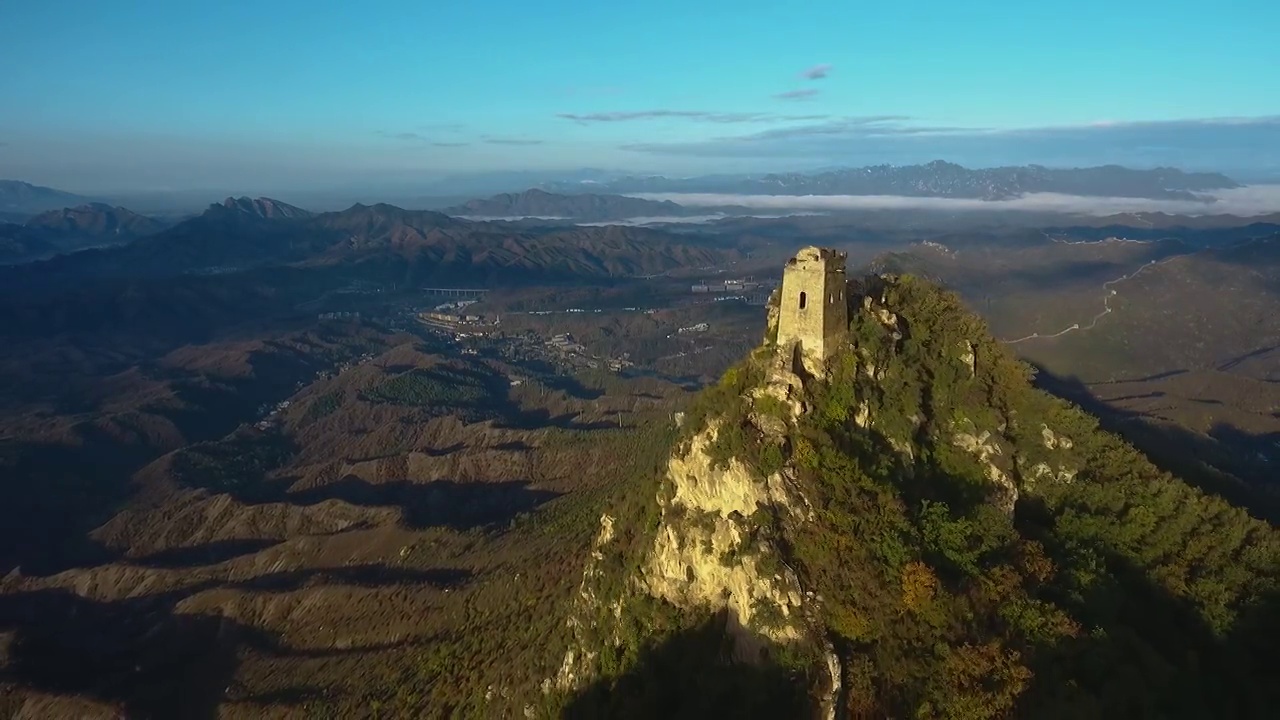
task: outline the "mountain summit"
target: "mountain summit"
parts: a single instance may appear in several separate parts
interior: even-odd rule
[[[303,219],[312,217],[314,213],[273,199],[262,197],[254,199],[246,196],[238,198],[228,197],[219,205],[210,206],[212,211],[220,208],[236,213],[266,219]]]
[[[872,275],[847,282],[842,253],[806,247],[787,265],[780,290],[771,301],[766,342],[703,393],[678,422],[669,459],[652,484],[625,488],[602,518],[574,607],[566,621],[572,638],[558,671],[543,684],[543,697],[570,717],[1072,718],[1077,717],[1263,717],[1277,699],[1274,653],[1259,639],[1274,633],[1280,573],[1280,542],[1273,528],[1161,471],[1079,409],[1032,387],[1033,370],[1015,358],[955,296],[912,276]]]
[[[125,208],[98,203],[90,203],[73,207],[47,211],[29,218],[22,224],[0,223],[0,263],[23,262],[94,247],[102,247],[126,244],[140,238],[155,234],[168,227],[166,222],[135,213]]]

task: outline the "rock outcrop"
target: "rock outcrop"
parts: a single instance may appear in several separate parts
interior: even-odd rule
[[[601,597],[597,590],[601,562],[613,538],[614,517],[604,515],[569,624],[578,641],[567,651],[558,674],[544,689],[572,690],[596,675],[600,650],[589,646],[588,635],[607,645],[621,641],[615,630],[600,631],[599,623],[618,622],[629,601],[638,595],[658,599],[682,610],[723,615],[735,662],[756,663],[767,657],[769,645],[805,642],[825,646],[813,594],[805,592],[779,544],[787,523],[812,520],[812,511],[795,486],[793,468],[785,464],[767,475],[741,457],[720,457],[717,448],[733,419],[710,416],[674,450],[655,495],[660,519],[636,574],[625,581],[621,597]],[[768,349],[753,356],[763,379],[742,395],[750,430],[768,442],[783,443],[803,409],[803,382],[789,367],[789,359]],[[823,666],[829,670],[828,686],[839,687],[838,658],[828,651]],[[834,709],[834,695],[825,705]]]
[[[1069,639],[1113,631],[1134,639],[1149,631],[1093,607],[1078,583],[1104,582],[1146,598],[1154,582],[1218,623],[1230,623],[1242,598],[1259,598],[1250,575],[1197,569],[1215,576],[1212,584],[1186,583],[1168,558],[1201,552],[1201,539],[1161,534],[1135,497],[1173,513],[1206,504],[1178,505],[1171,498],[1194,493],[1154,468],[1130,448],[1098,430],[1082,412],[1031,387],[1032,374],[955,297],[910,276],[872,276],[850,284],[839,294],[824,285],[818,298],[846,297],[847,329],[834,333],[820,314],[788,327],[788,293],[800,285],[787,285],[771,299],[765,343],[678,416],[678,440],[654,485],[643,487],[644,512],[605,513],[569,619],[572,641],[544,692],[578,693],[589,684],[606,693],[659,693],[658,708],[673,700],[652,677],[654,634],[708,626],[714,633],[693,633],[708,649],[697,657],[715,667],[686,670],[740,683],[717,691],[744,694],[773,667],[801,687],[802,711],[788,705],[785,717],[1010,717],[1022,702],[1055,704],[1079,690],[1059,687],[1041,698],[1030,682],[1039,661],[1061,664],[1073,678],[1095,660]],[[1256,573],[1274,579],[1280,559],[1272,533],[1235,511],[1215,506],[1208,514],[1239,524],[1236,540]],[[1130,537],[1149,528],[1175,555],[1148,553]],[[1117,508],[1131,507],[1141,530],[1109,534]],[[1118,557],[1147,576],[1109,575],[1102,557]],[[690,648],[683,645],[666,663],[683,663]],[[726,666],[753,667],[754,672],[728,673]],[[1071,706],[1086,715],[1091,699]],[[627,684],[615,679],[642,668]]]

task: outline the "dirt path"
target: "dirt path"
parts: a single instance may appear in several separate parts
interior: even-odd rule
[[[1095,315],[1086,325],[1075,323],[1055,333],[1049,334],[1034,333],[1021,338],[1003,341],[1007,344],[1015,344],[1035,339],[1046,339],[1059,337],[1075,331],[1083,331],[1093,329],[1104,317],[1112,312],[1109,300],[1118,293],[1110,286],[1135,277],[1148,269],[1195,253],[1189,253],[1180,255],[1175,255],[1159,260],[1150,261],[1142,266],[1137,270],[1114,279],[1102,283],[1103,299],[1103,310]]]
[[[1248,239],[1236,244],[1224,247],[1209,247],[1191,252],[1172,255],[1163,259],[1150,261],[1134,271],[1102,283],[1103,301],[1103,309],[1086,324],[1075,323],[1057,332],[1049,334],[1033,333],[1024,337],[1001,341],[1011,345],[1037,339],[1049,339],[1063,336],[1072,332],[1094,329],[1104,317],[1112,312],[1110,301],[1118,292],[1110,286],[1133,278],[1153,267],[1181,258],[1189,257],[1214,250],[1235,250],[1264,239],[1270,236],[1262,236]],[[1098,241],[1084,241],[1074,242],[1057,239],[1046,234],[1047,239],[1066,244],[1084,244]],[[1145,243],[1149,241],[1116,240],[1114,241]],[[1111,242],[1114,240],[1105,240],[1099,242]]]

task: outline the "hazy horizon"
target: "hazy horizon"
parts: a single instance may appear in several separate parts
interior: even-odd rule
[[[791,194],[770,195],[704,192],[612,193],[623,196],[656,201],[669,200],[689,209],[737,209],[726,214],[733,217],[771,217],[851,211],[884,210],[910,210],[952,212],[981,211],[1011,211],[1090,215],[1101,216],[1125,213],[1163,213],[1175,215],[1234,215],[1249,217],[1280,212],[1280,183],[1263,183],[1199,193],[1200,201],[1040,192],[1002,200],[901,195]],[[449,196],[420,194],[406,189],[379,194],[361,193],[356,191],[247,193],[224,190],[91,197],[87,199],[123,203],[130,209],[143,212],[197,212],[228,197],[265,197],[316,212],[344,210],[354,205],[383,203],[415,210],[439,210],[479,196],[520,190],[509,190]],[[710,214],[664,218],[626,218],[608,222],[575,224],[644,224],[656,222],[701,223],[727,216]],[[524,215],[518,216],[459,216],[465,219],[484,220],[534,219],[541,220],[572,220],[568,217]]]
[[[800,12],[779,6],[661,0],[637,6],[583,6],[563,0],[532,6],[501,0],[484,5],[391,0],[350,7],[277,0],[270,2],[87,4],[70,0],[15,4],[0,27],[1,92],[7,110],[0,119],[0,168],[5,176],[74,192],[110,194],[228,188],[249,192],[307,192],[430,180],[461,173],[600,167],[669,174],[790,171],[833,165],[914,164],[940,158],[966,165],[1169,166],[1272,177],[1280,172],[1280,62],[1272,31],[1280,21],[1280,6],[1257,4],[1245,12],[1206,13],[1194,4],[1084,0],[1067,12],[1003,0],[981,12],[933,0],[920,7],[862,7],[822,0]]]
[[[880,195],[741,195],[721,193],[660,193],[602,192],[646,199],[669,200],[688,207],[739,206],[792,211],[862,209],[1000,209],[1101,214],[1116,212],[1167,212],[1173,214],[1224,214],[1257,215],[1280,211],[1280,182],[1249,182],[1229,173],[1222,173],[1244,185],[1232,190],[1217,190],[1203,194],[1207,202],[1049,193],[1033,193],[1016,199],[995,201],[979,199]],[[344,209],[358,203],[385,203],[420,209],[438,209],[467,199],[528,190],[538,181],[571,178],[587,169],[539,172],[531,171],[500,172],[458,176],[452,184],[445,180],[414,182],[381,181],[362,185],[316,189],[212,188],[87,192],[61,186],[52,189],[79,194],[90,200],[122,203],[134,210],[164,212],[197,210],[231,197],[266,197],[317,211]],[[820,169],[791,171],[812,174]],[[0,178],[28,182],[21,178]]]
[[[111,165],[65,176],[33,164],[3,162],[4,180],[13,180],[81,195],[103,197],[164,195],[269,196],[288,194],[378,197],[385,194],[441,197],[517,191],[547,180],[558,180],[593,171],[617,175],[685,177],[779,173],[810,174],[834,168],[855,168],[883,165],[912,166],[940,160],[973,169],[1037,165],[1057,170],[1112,165],[1141,170],[1171,167],[1186,172],[1216,172],[1247,185],[1280,183],[1280,164],[1232,168],[1222,164],[1163,161],[1126,161],[1113,155],[1099,154],[1092,161],[1046,160],[1032,154],[995,162],[953,154],[927,152],[907,158],[870,157],[865,161],[840,162],[833,158],[805,162],[774,159],[748,164],[736,161],[727,165],[692,169],[674,163],[668,166],[618,166],[605,171],[588,166],[505,167],[445,170],[439,169],[372,171],[312,175],[305,180],[270,175],[238,180],[232,175],[201,182],[209,165],[193,162],[188,173],[175,172],[166,181],[149,183],[122,179],[127,172]],[[1261,122],[1250,130],[1275,137],[1257,145],[1258,149],[1280,148],[1280,117],[1271,128]],[[0,143],[0,162],[15,154],[13,146]],[[526,183],[496,179],[502,176],[529,176]]]

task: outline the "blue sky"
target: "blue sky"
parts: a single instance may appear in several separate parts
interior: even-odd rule
[[[362,2],[123,0],[0,0],[0,175],[82,191],[224,187],[264,189],[404,181],[464,172],[589,166],[672,173],[788,169],[947,159],[975,166],[1006,163],[1171,165],[1280,173],[1280,4],[1270,0],[1076,0],[1041,4],[1019,0],[906,0],[875,4],[836,0],[784,3],[749,0],[649,0],[632,4],[561,0],[366,0]]]

